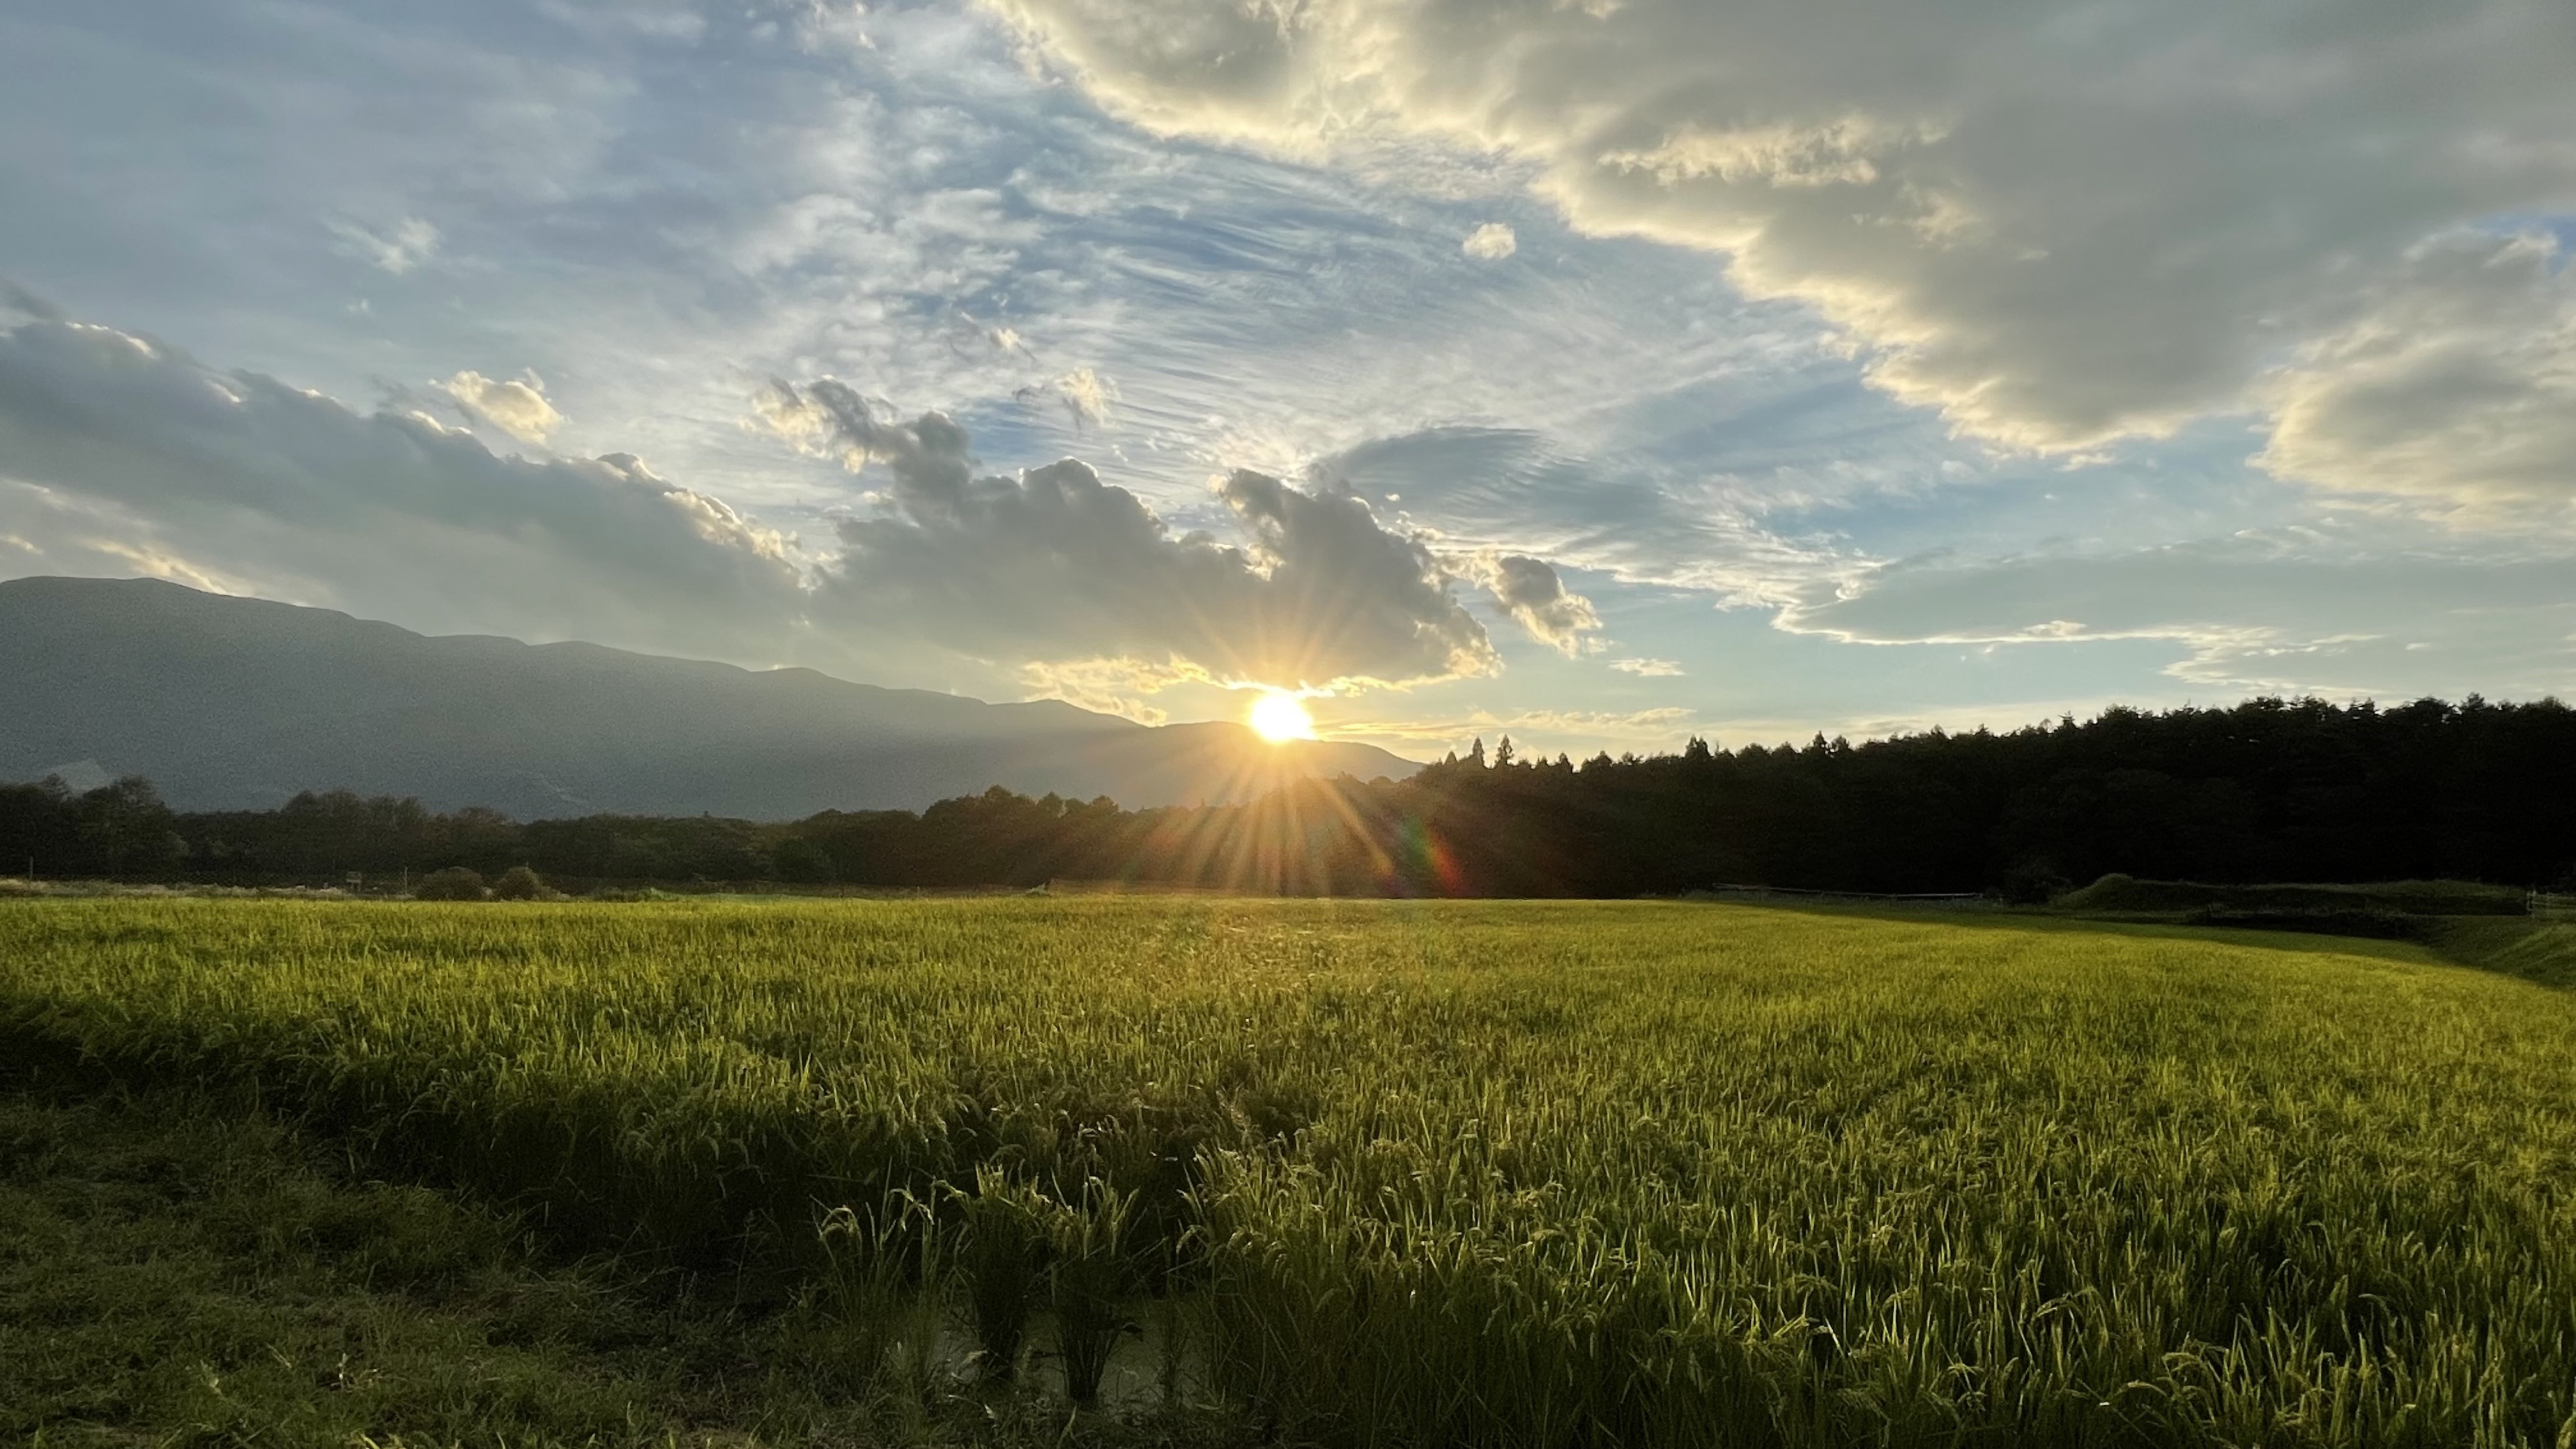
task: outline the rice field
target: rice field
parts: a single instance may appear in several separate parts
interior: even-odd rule
[[[2437,963],[2412,946],[2011,918],[1935,920],[1652,902],[1355,902],[1111,898],[514,905],[98,900],[0,901],[0,1054],[27,1070],[211,1083],[295,1115],[380,1169],[466,1185],[529,1209],[562,1238],[777,1282],[840,1315],[851,1350],[890,1382],[921,1371],[924,1317],[952,1321],[995,1375],[1051,1343],[1048,1372],[1082,1400],[1146,1324],[1217,1393],[1295,1436],[1367,1445],[2566,1445],[2576,1442],[2576,999],[2533,983]]]

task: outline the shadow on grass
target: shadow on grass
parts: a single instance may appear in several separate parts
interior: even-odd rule
[[[2558,989],[2576,988],[2576,921],[2527,918],[2445,918],[2437,920],[2427,938],[2444,958],[2468,966],[2514,976]]]
[[[1871,903],[1837,902],[1799,903],[1768,901],[1760,903],[1718,903],[1728,908],[1792,911],[1803,914],[2029,934],[2092,934],[2214,942],[2278,952],[2363,958],[2418,965],[2453,966],[2517,978],[2555,989],[2576,989],[2576,921],[2487,915],[2410,917],[2410,939],[2396,940],[2320,933],[2314,930],[2276,930],[2137,919],[2103,919],[2044,908],[1999,908],[1970,911],[1915,908]]]
[[[929,1442],[969,1449],[1241,1449],[1244,1434],[1224,1418],[1124,1422],[1067,1412],[1027,1395],[975,1398],[946,1389],[898,1403],[827,1320],[747,1314],[712,1285],[637,1280],[615,1263],[562,1261],[543,1251],[518,1220],[442,1190],[350,1178],[343,1163],[282,1124],[183,1088],[103,1089],[22,1081],[0,1088],[0,1443],[60,1449],[147,1444],[339,1449],[358,1444],[506,1445],[516,1449],[709,1449],[806,1442],[858,1449]]]
[[[2137,938],[2214,942],[2288,953],[2358,957],[2421,965],[2465,964],[2426,943],[2302,932],[2191,925],[2175,921],[2108,920],[2050,912],[2044,908],[2000,908],[1970,911],[1851,902],[1802,903],[1766,901],[1760,903],[1714,902],[1718,908],[1795,912],[1799,914],[2034,935],[2113,935]]]

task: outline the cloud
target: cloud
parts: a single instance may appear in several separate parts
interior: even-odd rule
[[[884,482],[877,513],[842,517],[822,550],[802,546],[711,494],[667,480],[631,453],[581,459],[498,456],[469,430],[396,405],[370,415],[263,374],[217,369],[152,338],[53,317],[37,299],[17,299],[0,337],[0,551],[9,571],[140,572],[398,618],[416,627],[502,632],[773,662],[789,655],[841,667],[968,656],[1064,697],[1131,698],[1184,680],[1346,690],[1492,674],[1500,656],[1457,590],[1478,583],[1533,634],[1570,651],[1598,621],[1543,560],[1521,555],[1454,556],[1383,520],[1349,491],[1306,491],[1246,469],[1223,476],[1208,494],[1232,536],[1173,529],[1139,498],[1071,459],[1005,477],[978,473],[963,429],[939,413],[896,423],[837,382],[774,388],[760,400],[769,427]],[[561,421],[537,384],[461,372],[440,389],[476,416],[532,441]]]
[[[2417,250],[2404,276],[2380,291],[2362,318],[2310,347],[2272,380],[2276,430],[2256,462],[2278,475],[2348,492],[2409,495],[2485,509],[2538,503],[2567,521],[2576,498],[2576,285],[2563,246],[2544,234],[2446,236]]]
[[[11,325],[28,320],[53,321],[63,320],[63,313],[49,301],[16,282],[0,277],[0,322]]]
[[[299,601],[359,607],[419,626],[740,654],[768,653],[801,606],[800,576],[786,541],[717,499],[662,479],[632,455],[539,461],[497,456],[469,433],[418,413],[365,413],[258,373],[216,370],[163,343],[92,324],[38,318],[0,329],[0,530],[26,545],[6,558],[12,572],[147,572]]]
[[[379,231],[352,223],[337,221],[330,223],[330,230],[347,252],[395,276],[406,274],[437,253],[441,238],[439,231],[431,223],[416,217],[406,217]]]
[[[1854,565],[1845,552],[1782,536],[1763,525],[1751,505],[1784,481],[1781,445],[1763,435],[1768,418],[1712,410],[1705,417],[1721,435],[1711,447],[1751,447],[1768,476],[1757,482],[1724,467],[1733,457],[1703,455],[1692,472],[1635,457],[1603,463],[1567,455],[1526,430],[1465,426],[1435,427],[1373,440],[1314,462],[1309,473],[1329,487],[1400,499],[1408,517],[1435,523],[1453,550],[1540,553],[1560,563],[1609,574],[1621,582],[1647,582],[1706,591],[1735,604],[1788,603],[1819,576],[1838,577]]]
[[[1714,5],[1692,0],[1463,5],[1421,0],[1318,0],[1294,6],[1206,6],[1194,0],[987,0],[1108,109],[1146,127],[1316,158],[1407,137],[1457,148],[1465,168],[1504,155],[1580,230],[1714,250],[1747,293],[1806,302],[1864,347],[1872,380],[1901,399],[1940,409],[1958,429],[2012,446],[2075,451],[2124,435],[2161,435],[2200,415],[2253,409],[2255,381],[2292,351],[2351,325],[2353,303],[2429,237],[2493,216],[2563,212],[2576,195],[2576,93],[2553,58],[2576,52],[2576,11],[2553,0],[2477,0],[2440,11],[2250,6],[2203,0],[2032,13],[2016,5],[1876,7],[1858,24],[1821,24],[1799,6]],[[2534,345],[2556,366],[2567,354],[2555,340]]]
[[[525,380],[493,380],[471,370],[458,372],[446,382],[434,384],[463,406],[522,442],[541,446],[564,419],[543,394],[543,382],[530,373]]]
[[[1882,567],[1836,595],[1821,595],[1780,613],[1779,628],[1860,644],[2063,645],[2146,639],[2175,641],[2186,652],[2167,672],[2181,681],[2223,690],[2385,695],[2434,690],[2526,697],[2576,690],[2576,559],[2539,554],[2515,558],[2393,554],[2321,558],[2269,541],[2243,540],[2224,545],[2179,546],[2106,556],[2020,558],[1970,565],[1940,562]]]
[[[1064,401],[1077,428],[1086,424],[1096,426],[1108,423],[1111,402],[1117,396],[1115,385],[1089,367],[1082,367],[1056,380],[1055,388]]]
[[[1463,254],[1478,260],[1497,261],[1511,257],[1517,251],[1517,238],[1512,228],[1502,223],[1487,223],[1480,226],[1466,238],[1461,247]]]
[[[1680,677],[1685,672],[1676,661],[1652,658],[1623,658],[1610,661],[1610,667],[1615,670],[1641,677]]]
[[[1430,745],[1464,750],[1472,738],[1483,738],[1490,749],[1504,733],[1512,735],[1530,759],[1579,743],[1589,751],[1605,744],[1669,752],[1677,750],[1690,734],[1700,732],[1691,710],[1675,705],[1631,712],[1614,712],[1540,709],[1499,712],[1477,708],[1457,717],[1422,719],[1336,720],[1331,731],[1336,738],[1383,741],[1400,750]]]
[[[1143,698],[1182,684],[1218,684],[1205,670],[1185,661],[1154,662],[1127,658],[1098,658],[1057,661],[1035,661],[1023,666],[1019,674],[1030,699],[1056,699],[1098,712],[1121,716],[1149,726],[1169,723],[1170,711],[1145,703]]]
[[[1010,476],[976,476],[965,430],[936,411],[909,423],[880,419],[876,408],[847,386],[828,379],[802,386],[775,383],[760,405],[771,428],[856,470],[881,465],[891,482],[883,513],[841,523],[842,551],[821,591],[824,605],[875,627],[914,631],[947,647],[988,658],[1171,660],[1222,679],[1310,689],[1400,685],[1492,672],[1500,664],[1483,630],[1452,596],[1448,574],[1422,540],[1383,528],[1365,502],[1347,493],[1307,493],[1246,469],[1229,474],[1213,490],[1245,540],[1239,547],[1198,531],[1178,535],[1138,498],[1072,458]]]
[[[1498,606],[1536,638],[1570,657],[1583,652],[1585,634],[1600,630],[1600,620],[1588,600],[1567,590],[1555,569],[1542,560],[1526,556],[1486,552],[1458,560],[1459,571],[1487,589]]]

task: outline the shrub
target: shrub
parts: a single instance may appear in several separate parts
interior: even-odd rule
[[[457,866],[433,872],[423,878],[414,891],[415,899],[427,901],[480,901],[490,898],[490,893],[479,873],[469,868]]]
[[[2068,890],[2071,884],[2050,860],[2043,858],[2024,860],[2006,872],[1999,884],[1999,893],[2004,900],[2016,904],[2042,905]]]
[[[548,886],[530,866],[523,864],[509,868],[490,885],[491,899],[524,901],[559,899],[561,893]]]

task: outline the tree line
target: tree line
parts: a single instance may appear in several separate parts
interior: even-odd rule
[[[2007,732],[1923,733],[1857,744],[1819,736],[1804,746],[1717,748],[1695,738],[1679,755],[1520,758],[1508,740],[1433,764],[1404,781],[1306,781],[1247,804],[1141,809],[992,790],[911,811],[826,811],[794,822],[608,815],[518,822],[485,808],[433,811],[410,799],[308,792],[271,811],[175,813],[139,778],[77,793],[54,781],[0,787],[0,872],[234,883],[340,882],[353,872],[376,885],[458,865],[492,875],[521,864],[565,882],[755,882],[892,887],[1029,886],[1060,878],[1344,895],[1622,895],[1679,892],[1720,883],[1890,893],[1992,891],[2029,898],[2112,871],[2165,880],[2342,882],[2449,877],[2535,886],[2576,881],[2576,712],[2554,700],[2496,704],[2475,697],[2391,707],[2277,699],[2151,713],[2127,708]]]

